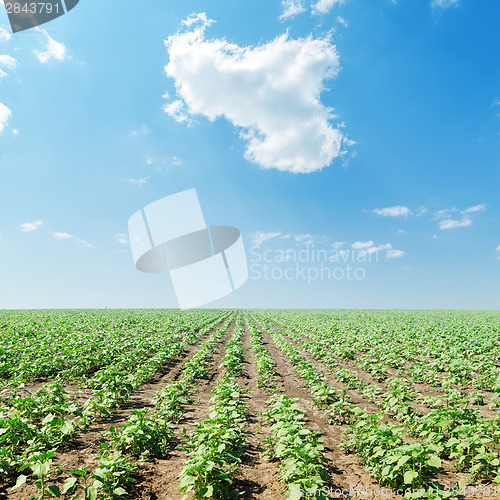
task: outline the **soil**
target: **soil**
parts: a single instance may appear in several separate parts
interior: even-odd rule
[[[323,411],[314,404],[310,391],[297,376],[289,359],[278,349],[269,335],[263,331],[262,337],[264,345],[271,354],[275,367],[278,392],[297,399],[298,407],[307,415],[306,426],[313,431],[317,431],[324,446],[331,480],[326,489],[330,498],[402,498],[374,481],[355,455],[345,453],[340,446],[343,440],[342,433],[348,429],[348,425],[330,425]],[[265,453],[265,441],[270,435],[270,429],[264,417],[271,396],[257,386],[258,373],[256,367],[255,354],[251,346],[249,332],[245,329],[243,340],[247,355],[244,365],[246,375],[237,381],[250,392],[244,397],[249,406],[247,428],[247,447],[235,476],[236,486],[242,500],[275,500],[288,498],[284,484],[280,479],[280,465]],[[225,353],[225,346],[236,328],[234,323],[218,344],[218,349],[212,360],[209,378],[200,382],[193,396],[193,403],[185,406],[185,418],[175,425],[176,445],[166,459],[149,459],[141,466],[139,482],[131,490],[128,498],[140,500],[181,500],[185,495],[179,492],[181,469],[187,458],[182,445],[192,431],[195,424],[209,418],[211,391],[217,384],[221,375],[219,366]],[[95,469],[102,443],[109,439],[106,435],[111,426],[120,427],[134,410],[154,406],[152,398],[163,386],[179,377],[186,361],[206,338],[207,334],[169,365],[161,368],[154,380],[141,386],[131,397],[128,403],[119,408],[113,418],[96,421],[91,428],[57,451],[53,462],[59,464],[67,471],[88,465],[90,471]],[[6,499],[27,500],[38,493],[31,480],[27,484],[12,492],[13,481],[0,484],[0,500]],[[463,485],[467,475],[453,472],[452,465],[445,462],[443,472],[436,479],[443,485],[451,486],[457,481]],[[324,374],[329,384],[339,390],[343,388],[323,364],[315,360],[288,337],[289,342],[299,348],[304,358],[314,363]],[[378,407],[354,390],[348,392],[351,401],[370,413],[378,411]],[[367,373],[359,369],[353,362],[337,358],[345,367],[356,371],[367,383],[384,389],[384,382],[377,382]],[[80,393],[75,385],[66,389],[80,399],[89,397],[84,391]],[[489,496],[479,494],[477,498],[499,499],[500,495],[490,491]],[[60,487],[67,475],[62,475],[59,480],[53,475],[50,483],[58,482]],[[423,386],[426,390],[425,395],[440,395]],[[77,490],[78,498],[83,498],[82,490]]]

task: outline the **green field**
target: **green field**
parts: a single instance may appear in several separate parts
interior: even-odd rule
[[[24,499],[53,497],[90,499],[131,498],[168,499],[195,498],[286,498],[406,497],[419,498],[500,498],[500,312],[336,310],[206,310],[184,312],[155,310],[102,310],[0,311],[0,498]]]

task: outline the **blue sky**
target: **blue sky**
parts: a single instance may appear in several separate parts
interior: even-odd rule
[[[195,187],[208,223],[231,225],[241,229],[249,258],[250,278],[239,291],[210,305],[218,307],[457,308],[498,309],[500,302],[500,163],[500,64],[498,56],[500,3],[494,1],[450,0],[295,0],[134,2],[135,8],[118,1],[82,0],[72,12],[37,29],[11,34],[6,13],[0,5],[0,281],[0,308],[93,307],[176,307],[176,297],[168,275],[143,274],[134,269],[126,234],[128,218],[138,209],[162,197]],[[304,279],[297,267],[318,270],[310,255],[319,249],[339,259],[325,264],[340,279]],[[306,248],[308,262],[275,262],[286,249],[292,257]],[[263,278],[265,251],[276,271],[271,279]],[[346,266],[352,256],[360,279],[348,279]]]

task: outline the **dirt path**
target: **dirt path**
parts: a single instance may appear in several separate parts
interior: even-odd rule
[[[235,325],[234,321],[227,333],[218,343],[218,349],[213,358],[209,379],[201,381],[196,392],[193,396],[194,404],[185,406],[185,417],[176,427],[176,434],[179,438],[175,448],[167,459],[152,459],[145,463],[141,473],[143,480],[137,485],[135,498],[154,500],[180,500],[185,495],[180,493],[180,482],[179,477],[182,466],[186,460],[186,454],[182,448],[183,432],[191,433],[195,423],[203,421],[209,418],[209,412],[211,393],[212,389],[217,385],[220,374],[219,366],[225,354],[225,346],[234,333]]]
[[[332,482],[327,486],[332,498],[338,498],[357,488],[364,491],[368,488],[380,492],[382,487],[372,480],[368,473],[357,460],[355,456],[344,453],[339,446],[342,441],[341,434],[348,426],[336,426],[328,424],[327,419],[323,416],[324,411],[317,408],[312,400],[310,392],[294,372],[292,364],[284,354],[278,349],[269,335],[261,330],[264,343],[272,356],[277,368],[278,384],[282,388],[282,392],[289,397],[299,398],[297,403],[300,409],[306,413],[308,418],[308,427],[312,430],[320,432],[322,442],[325,447],[324,454],[328,461],[330,475]],[[383,498],[391,498],[389,495]]]
[[[236,475],[236,490],[241,493],[241,498],[245,500],[261,499],[266,500],[272,500],[280,498],[283,487],[279,479],[279,470],[277,464],[264,455],[264,443],[270,434],[269,427],[262,425],[261,414],[267,410],[266,403],[270,396],[257,386],[258,374],[255,361],[255,353],[251,345],[249,331],[245,327],[243,341],[246,352],[246,359],[244,365],[246,377],[239,379],[237,383],[251,391],[245,398],[246,402],[249,406],[248,424],[246,428],[248,432],[247,436],[248,446],[242,458],[242,462]]]

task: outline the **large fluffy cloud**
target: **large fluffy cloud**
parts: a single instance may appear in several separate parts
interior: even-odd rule
[[[212,121],[222,116],[241,129],[241,136],[247,141],[245,157],[263,167],[298,173],[312,172],[327,166],[341,154],[342,132],[331,124],[332,110],[321,103],[320,96],[326,79],[336,76],[339,70],[339,58],[334,45],[327,39],[316,39],[311,36],[301,39],[291,39],[285,34],[268,43],[255,46],[242,47],[221,39],[206,39],[205,32],[210,23],[205,14],[197,14],[184,21],[185,30],[170,37],[165,41],[170,60],[165,69],[167,75],[175,80],[178,98],[165,106],[165,112],[181,122],[188,122],[189,115],[201,115]]]

